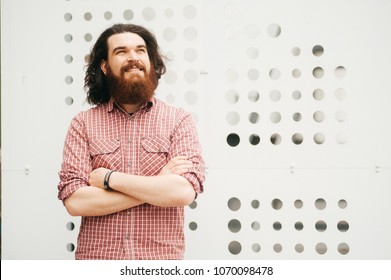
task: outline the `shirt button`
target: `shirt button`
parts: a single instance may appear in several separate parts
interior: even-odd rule
[[[132,166],[132,162],[128,162],[128,167],[131,167]]]

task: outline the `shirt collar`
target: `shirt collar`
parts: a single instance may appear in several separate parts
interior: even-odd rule
[[[144,110],[147,112],[153,107],[156,102],[155,98],[153,97],[151,100],[140,106],[139,110],[137,111]],[[117,104],[116,105],[116,101],[111,97],[108,103],[108,112],[112,112],[114,109],[114,107],[122,108]]]

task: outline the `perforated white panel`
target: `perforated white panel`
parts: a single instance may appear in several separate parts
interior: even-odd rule
[[[168,71],[161,81],[156,95],[166,102],[190,111],[196,120],[208,168],[205,192],[186,211],[187,259],[391,259],[391,207],[388,201],[391,196],[391,140],[390,122],[391,86],[389,79],[391,39],[391,2],[384,0],[311,1],[307,0],[281,1],[223,1],[175,0],[159,1],[35,0],[2,0],[2,112],[2,259],[73,259],[80,219],[70,217],[56,196],[63,141],[70,120],[78,111],[87,109],[83,87],[85,57],[101,32],[114,23],[129,22],[143,25],[155,32],[163,53],[167,56]]]

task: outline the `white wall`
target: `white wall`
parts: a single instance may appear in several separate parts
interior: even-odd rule
[[[391,89],[390,76],[391,50],[391,2],[386,0],[273,1],[237,0],[210,1],[192,0],[141,1],[55,0],[2,0],[1,111],[2,135],[2,259],[73,259],[72,244],[76,244],[79,219],[70,217],[56,196],[63,141],[70,120],[78,111],[87,109],[83,87],[85,56],[101,32],[113,23],[128,22],[144,25],[154,31],[164,53],[169,57],[168,72],[161,81],[157,96],[163,100],[192,112],[196,119],[208,167],[205,193],[186,211],[187,259],[391,259],[391,145],[390,121]]]

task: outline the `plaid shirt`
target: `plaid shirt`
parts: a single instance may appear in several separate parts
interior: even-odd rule
[[[167,105],[157,99],[154,99],[131,116],[119,107],[111,100],[106,104],[100,105],[80,113],[72,121],[65,142],[63,156],[63,162],[59,175],[60,179],[58,197],[63,201],[80,188],[87,185],[89,173],[96,168],[101,167],[136,175],[149,176],[157,175],[161,169],[171,158],[181,155],[187,156],[193,163],[193,169],[183,175],[193,186],[196,194],[203,192],[204,170],[204,162],[201,155],[201,149],[198,139],[196,129],[191,116],[182,109],[177,109]],[[127,210],[105,216],[89,217],[82,217],[75,259],[182,259],[184,252],[184,207],[158,207],[146,203]]]

